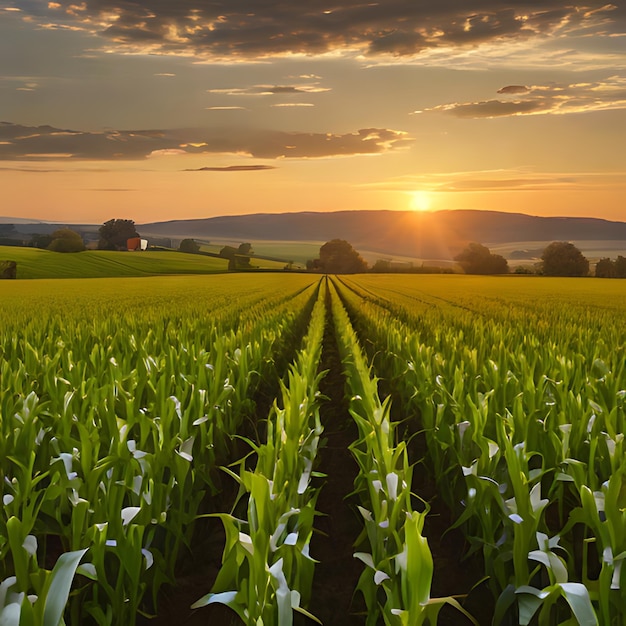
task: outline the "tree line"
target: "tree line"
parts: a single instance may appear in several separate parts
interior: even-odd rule
[[[367,263],[348,241],[341,239],[334,239],[322,244],[318,258],[307,261],[306,267],[310,271],[325,273],[344,273],[404,271],[419,273],[430,272],[434,273],[451,272],[451,268],[426,267],[401,269],[392,267],[390,262],[379,261],[370,269]],[[588,276],[590,267],[589,261],[572,242],[554,241],[543,250],[540,266],[536,269],[516,268],[515,273],[534,273],[549,276]],[[453,258],[465,274],[491,275],[511,273],[508,262],[502,255],[492,253],[487,246],[473,241]],[[98,250],[126,250],[128,240],[139,237],[133,219],[110,219],[99,227]],[[31,240],[32,246],[58,252],[79,252],[87,249],[80,233],[68,228],[60,228],[49,235],[34,234]],[[239,247],[223,246],[218,255],[229,260],[228,269],[233,270],[250,268],[250,256],[254,254],[250,243],[242,243]],[[626,278],[626,257],[620,255],[616,259],[602,258],[595,265],[595,276],[602,278]],[[184,239],[178,247],[181,252],[200,253],[200,246],[192,239]],[[1,234],[11,234],[2,230]]]
[[[370,269],[367,263],[347,240],[335,239],[324,244],[320,249],[320,256],[316,259],[307,262],[307,270],[326,273],[354,273],[370,271],[384,273],[391,271],[390,262],[379,261]],[[589,275],[590,264],[588,260],[576,246],[570,242],[554,241],[543,250],[540,267],[536,271],[525,269],[516,273],[534,273],[547,276],[580,277]],[[511,273],[508,262],[502,255],[492,253],[488,247],[472,241],[454,259],[465,274],[494,275]],[[608,258],[601,259],[596,265],[595,276],[605,278],[626,278],[626,258],[619,255],[615,261]],[[405,273],[433,273],[452,272],[450,268],[424,267],[420,268],[406,268]]]

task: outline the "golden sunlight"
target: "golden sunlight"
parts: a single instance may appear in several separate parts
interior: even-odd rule
[[[431,194],[427,191],[419,190],[410,193],[410,208],[415,211],[419,212],[423,212],[427,211],[431,208],[432,202]]]

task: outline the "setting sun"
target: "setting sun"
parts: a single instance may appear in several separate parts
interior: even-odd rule
[[[415,191],[410,194],[410,208],[415,211],[422,212],[428,211],[431,207],[432,203],[431,193],[421,190],[419,191]]]

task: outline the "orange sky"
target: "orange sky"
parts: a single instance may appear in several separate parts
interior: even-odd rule
[[[83,3],[0,0],[0,185],[3,191],[0,215],[56,221],[98,223],[117,216],[141,222],[242,213],[358,209],[481,209],[626,220],[626,84],[625,7],[591,2],[578,6],[547,0],[537,8],[494,0],[415,3],[411,0],[364,4],[351,0],[317,2],[314,6],[274,0],[260,14],[253,0],[207,3],[196,0],[128,2],[89,0]]]

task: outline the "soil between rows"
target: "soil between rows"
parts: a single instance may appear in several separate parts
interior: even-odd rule
[[[319,409],[324,431],[317,471],[324,475],[316,506],[318,514],[311,543],[311,556],[318,561],[315,568],[310,611],[326,626],[361,626],[365,623],[366,609],[362,595],[354,592],[363,566],[353,555],[356,541],[363,527],[352,492],[358,468],[348,447],[358,438],[357,428],[349,413],[345,378],[336,340],[334,326],[328,305],[320,369],[327,372],[320,385],[320,391],[326,398]],[[436,485],[426,468],[418,462],[426,456],[424,437],[419,435],[411,439],[409,450],[414,466],[413,490],[431,506],[424,529],[434,559],[434,575],[431,597],[455,596],[481,624],[490,624],[493,611],[493,599],[484,585],[472,590],[483,569],[479,558],[461,562],[468,545],[459,530],[446,532],[453,522],[447,509],[437,497]],[[231,610],[217,603],[194,611],[189,607],[210,590],[219,570],[225,537],[220,519],[202,519],[197,522],[193,550],[182,559],[175,587],[166,586],[160,593],[158,616],[150,619],[139,616],[136,626],[204,626],[208,623],[224,625],[241,623]],[[443,607],[437,623],[441,626],[463,626],[472,623],[452,607]],[[257,415],[267,415],[271,402],[266,388],[257,397]],[[218,495],[218,510],[229,510],[234,492]],[[410,434],[414,434],[420,417],[410,416],[407,423]],[[294,624],[300,626],[311,624],[309,620],[295,613]],[[382,380],[381,396],[392,391]]]
[[[354,491],[354,480],[359,472],[348,446],[358,438],[358,430],[349,413],[346,395],[346,382],[340,357],[329,302],[327,302],[327,314],[320,369],[328,371],[320,386],[320,391],[329,399],[321,406],[320,415],[324,430],[324,443],[319,452],[320,463],[318,470],[327,476],[318,498],[316,508],[321,514],[316,523],[317,532],[313,536],[311,543],[311,555],[320,562],[316,566],[312,592],[313,604],[311,611],[325,626],[342,625],[363,625],[365,607],[360,595],[354,598],[354,593],[362,568],[359,561],[353,557],[354,543],[363,528],[354,504],[349,496]]]

